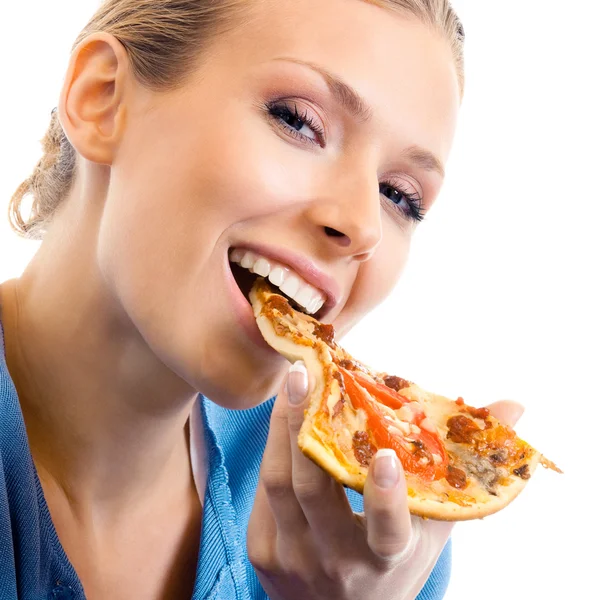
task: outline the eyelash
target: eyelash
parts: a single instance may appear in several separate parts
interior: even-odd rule
[[[269,116],[281,127],[288,133],[297,139],[313,144],[324,146],[324,138],[325,132],[323,128],[306,110],[299,112],[296,104],[294,102],[293,107],[285,103],[275,101],[266,104],[265,107]],[[312,130],[316,135],[318,139],[313,139],[301,133],[284,120],[290,118],[301,122]]]
[[[287,103],[279,101],[274,101],[265,104],[265,109],[269,117],[280,127],[293,137],[299,140],[324,147],[324,129],[307,111],[299,112],[296,103],[291,106]],[[386,196],[394,206],[393,210],[399,212],[404,216],[416,222],[421,222],[424,218],[425,212],[422,206],[423,201],[418,193],[411,193],[388,181],[382,181],[379,186],[380,194],[385,195],[383,191],[386,187],[391,189],[392,194],[400,196],[400,200],[396,203],[391,197]],[[300,122],[311,129],[318,139],[313,139],[303,134],[288,123],[285,119],[292,119]],[[408,207],[405,211],[399,206],[402,199],[406,201]]]
[[[386,196],[394,205],[394,210],[401,212],[403,215],[416,222],[422,222],[425,216],[425,211],[422,205],[424,201],[418,193],[411,193],[404,190],[392,183],[384,181],[380,183],[380,193],[385,196],[383,192],[383,188],[391,188],[392,192],[401,196],[399,202],[395,202],[392,198]],[[408,206],[406,210],[402,209],[399,205],[403,197]]]

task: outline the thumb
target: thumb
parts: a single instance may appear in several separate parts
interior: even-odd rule
[[[510,400],[499,400],[487,406],[490,411],[491,415],[497,419],[502,423],[511,427],[514,427],[523,414],[525,409],[523,405],[517,402]]]
[[[412,526],[407,504],[408,495],[406,481],[402,466],[394,450],[388,449],[380,449],[371,462],[364,490],[364,508],[367,525],[367,542],[372,551],[381,558],[387,560],[403,557],[414,548]]]

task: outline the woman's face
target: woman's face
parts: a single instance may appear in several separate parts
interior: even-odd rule
[[[247,24],[217,39],[194,78],[180,91],[153,95],[138,87],[128,107],[126,132],[111,169],[111,179],[100,227],[97,251],[99,265],[107,285],[153,352],[190,385],[226,407],[250,407],[274,394],[287,362],[261,341],[249,305],[232,274],[229,256],[234,249],[251,250],[269,260],[273,269],[279,263],[321,291],[329,299],[317,316],[334,325],[339,338],[390,292],[403,269],[418,216],[430,209],[442,182],[442,168],[449,154],[459,103],[459,89],[449,43],[418,22],[359,0],[276,0],[257,3]]]

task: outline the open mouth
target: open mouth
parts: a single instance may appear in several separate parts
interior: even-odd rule
[[[274,292],[283,296],[289,301],[293,308],[318,320],[323,316],[326,297],[324,293],[306,282],[290,268],[252,252],[239,249],[230,251],[230,266],[234,279],[245,298],[250,302],[249,295],[253,285],[259,277],[263,277],[272,287]]]

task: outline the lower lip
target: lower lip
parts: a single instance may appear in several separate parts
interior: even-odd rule
[[[277,354],[275,350],[267,344],[259,330],[256,322],[252,308],[248,301],[243,294],[237,284],[229,265],[228,257],[226,257],[226,276],[231,295],[233,308],[236,319],[239,324],[253,343],[259,348],[273,354]]]

